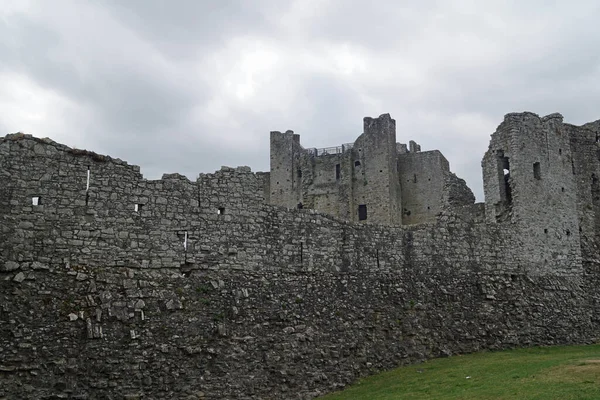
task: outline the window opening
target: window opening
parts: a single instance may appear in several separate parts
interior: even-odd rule
[[[41,205],[41,197],[39,196],[36,196],[32,197],[32,204],[33,206],[37,206]]]
[[[184,239],[183,246],[185,251],[187,251],[188,243],[188,233],[186,230],[184,234]]]
[[[302,171],[303,170],[299,169],[298,168],[297,173],[298,178],[302,178]]]
[[[359,221],[366,220],[367,218],[367,205],[362,204],[364,205],[358,205],[358,213]]]
[[[361,162],[357,160],[357,161],[354,162],[354,166],[356,167],[360,167],[361,166]]]
[[[541,167],[539,162],[535,162],[533,165],[533,169],[534,177],[536,180],[541,180]]]
[[[500,195],[502,200],[510,206],[512,203],[512,189],[510,183],[510,165],[509,158],[504,156],[504,152],[500,149],[497,153],[497,159],[499,171],[503,171],[500,175]]]
[[[413,183],[417,183],[417,178],[416,174],[414,174],[413,179]]]
[[[88,206],[89,204],[89,197],[90,177],[90,167],[88,164],[87,171],[86,190],[85,205]]]
[[[562,149],[559,149],[559,155],[562,155]]]
[[[339,180],[341,176],[341,169],[340,164],[336,164],[335,168],[336,180]]]
[[[219,207],[217,210],[217,214],[220,215],[226,214],[225,213],[225,208],[223,207]]]
[[[90,166],[88,166],[87,171],[87,176],[86,191],[89,191],[90,183]]]
[[[141,212],[144,205],[145,204],[143,204],[138,203],[134,205],[134,211],[137,212]]]
[[[300,203],[298,203],[297,208],[299,209],[303,209],[303,205],[300,201]]]

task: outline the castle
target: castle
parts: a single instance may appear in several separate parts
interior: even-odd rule
[[[365,374],[434,357],[508,347],[593,342],[600,336],[600,308],[598,248],[600,230],[600,121],[578,126],[566,124],[558,113],[543,117],[528,112],[507,115],[494,134],[482,161],[485,203],[477,203],[464,181],[450,172],[449,163],[439,151],[422,151],[417,143],[396,143],[395,121],[388,115],[364,119],[364,132],[353,143],[327,149],[303,148],[294,132],[271,132],[271,171],[253,174],[248,167],[224,168],[212,174],[201,174],[194,182],[179,174],[166,174],[159,180],[145,180],[137,167],[117,159],[23,134],[12,134],[0,139],[0,398],[141,398],[220,399],[311,398],[342,387]]]
[[[265,192],[265,199],[272,204],[288,207],[311,208],[354,222],[371,222],[390,225],[399,224],[406,225],[433,221],[445,206],[474,204],[475,197],[465,183],[450,172],[448,162],[438,150],[422,152],[419,145],[411,140],[409,149],[405,144],[397,143],[395,122],[387,113],[375,119],[364,118],[364,132],[355,142],[332,148],[320,149],[305,149],[300,144],[300,136],[290,131],[285,133],[271,132],[271,165],[269,187]]]

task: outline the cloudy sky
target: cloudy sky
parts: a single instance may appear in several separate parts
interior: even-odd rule
[[[141,166],[145,178],[156,179],[164,173],[179,172],[193,179],[201,172],[211,172],[223,166],[250,165],[254,171],[269,169],[269,131],[291,129],[300,134],[304,147],[325,147],[353,141],[362,131],[362,117],[389,113],[396,119],[398,142],[418,141],[424,150],[440,149],[449,160],[453,171],[464,178],[482,201],[480,162],[492,133],[507,112],[532,111],[543,115],[560,111],[568,122],[580,124],[600,118],[600,4],[597,0],[543,1],[442,0],[438,1],[359,0],[71,0],[0,0],[0,135],[20,131],[116,157]]]

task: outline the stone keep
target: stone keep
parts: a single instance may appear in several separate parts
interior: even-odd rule
[[[0,398],[308,399],[338,389],[366,374],[430,358],[490,349],[598,341],[600,329],[600,270],[598,263],[600,216],[600,121],[580,126],[565,124],[557,113],[543,118],[531,113],[508,114],[495,132],[482,162],[486,203],[474,203],[473,194],[439,151],[421,151],[417,143],[397,144],[394,120],[388,115],[365,119],[363,132],[352,144],[326,149],[303,148],[294,132],[271,133],[271,172],[253,174],[248,167],[224,168],[191,181],[180,174],[166,174],[159,180],[145,180],[137,167],[113,158],[23,134],[12,134],[0,139]]]
[[[310,208],[353,222],[395,225],[402,224],[406,225],[434,221],[446,206],[460,206],[474,204],[474,196],[465,183],[450,172],[448,162],[439,151],[421,152],[420,146],[411,140],[409,147],[396,141],[396,124],[389,114],[384,114],[377,118],[364,118],[363,132],[355,142],[325,149],[305,148],[300,145],[300,137],[291,131],[271,133],[270,204],[292,208]],[[450,193],[451,187],[462,194]]]

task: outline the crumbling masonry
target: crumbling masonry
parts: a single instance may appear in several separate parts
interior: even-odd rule
[[[598,247],[600,230],[600,121],[580,126],[565,124],[558,113],[541,118],[531,113],[508,114],[493,136],[482,162],[486,203],[477,203],[464,181],[452,174],[442,153],[396,143],[395,121],[388,115],[364,119],[364,131],[353,144],[327,149],[304,149],[294,132],[271,132],[271,171],[253,174],[248,167],[224,168],[212,174],[202,174],[193,182],[176,173],[155,181],[144,179],[137,167],[110,157],[17,133],[0,139],[0,398],[255,399],[310,398],[343,386],[368,373],[433,357],[507,347],[592,342],[599,337],[600,308]]]

